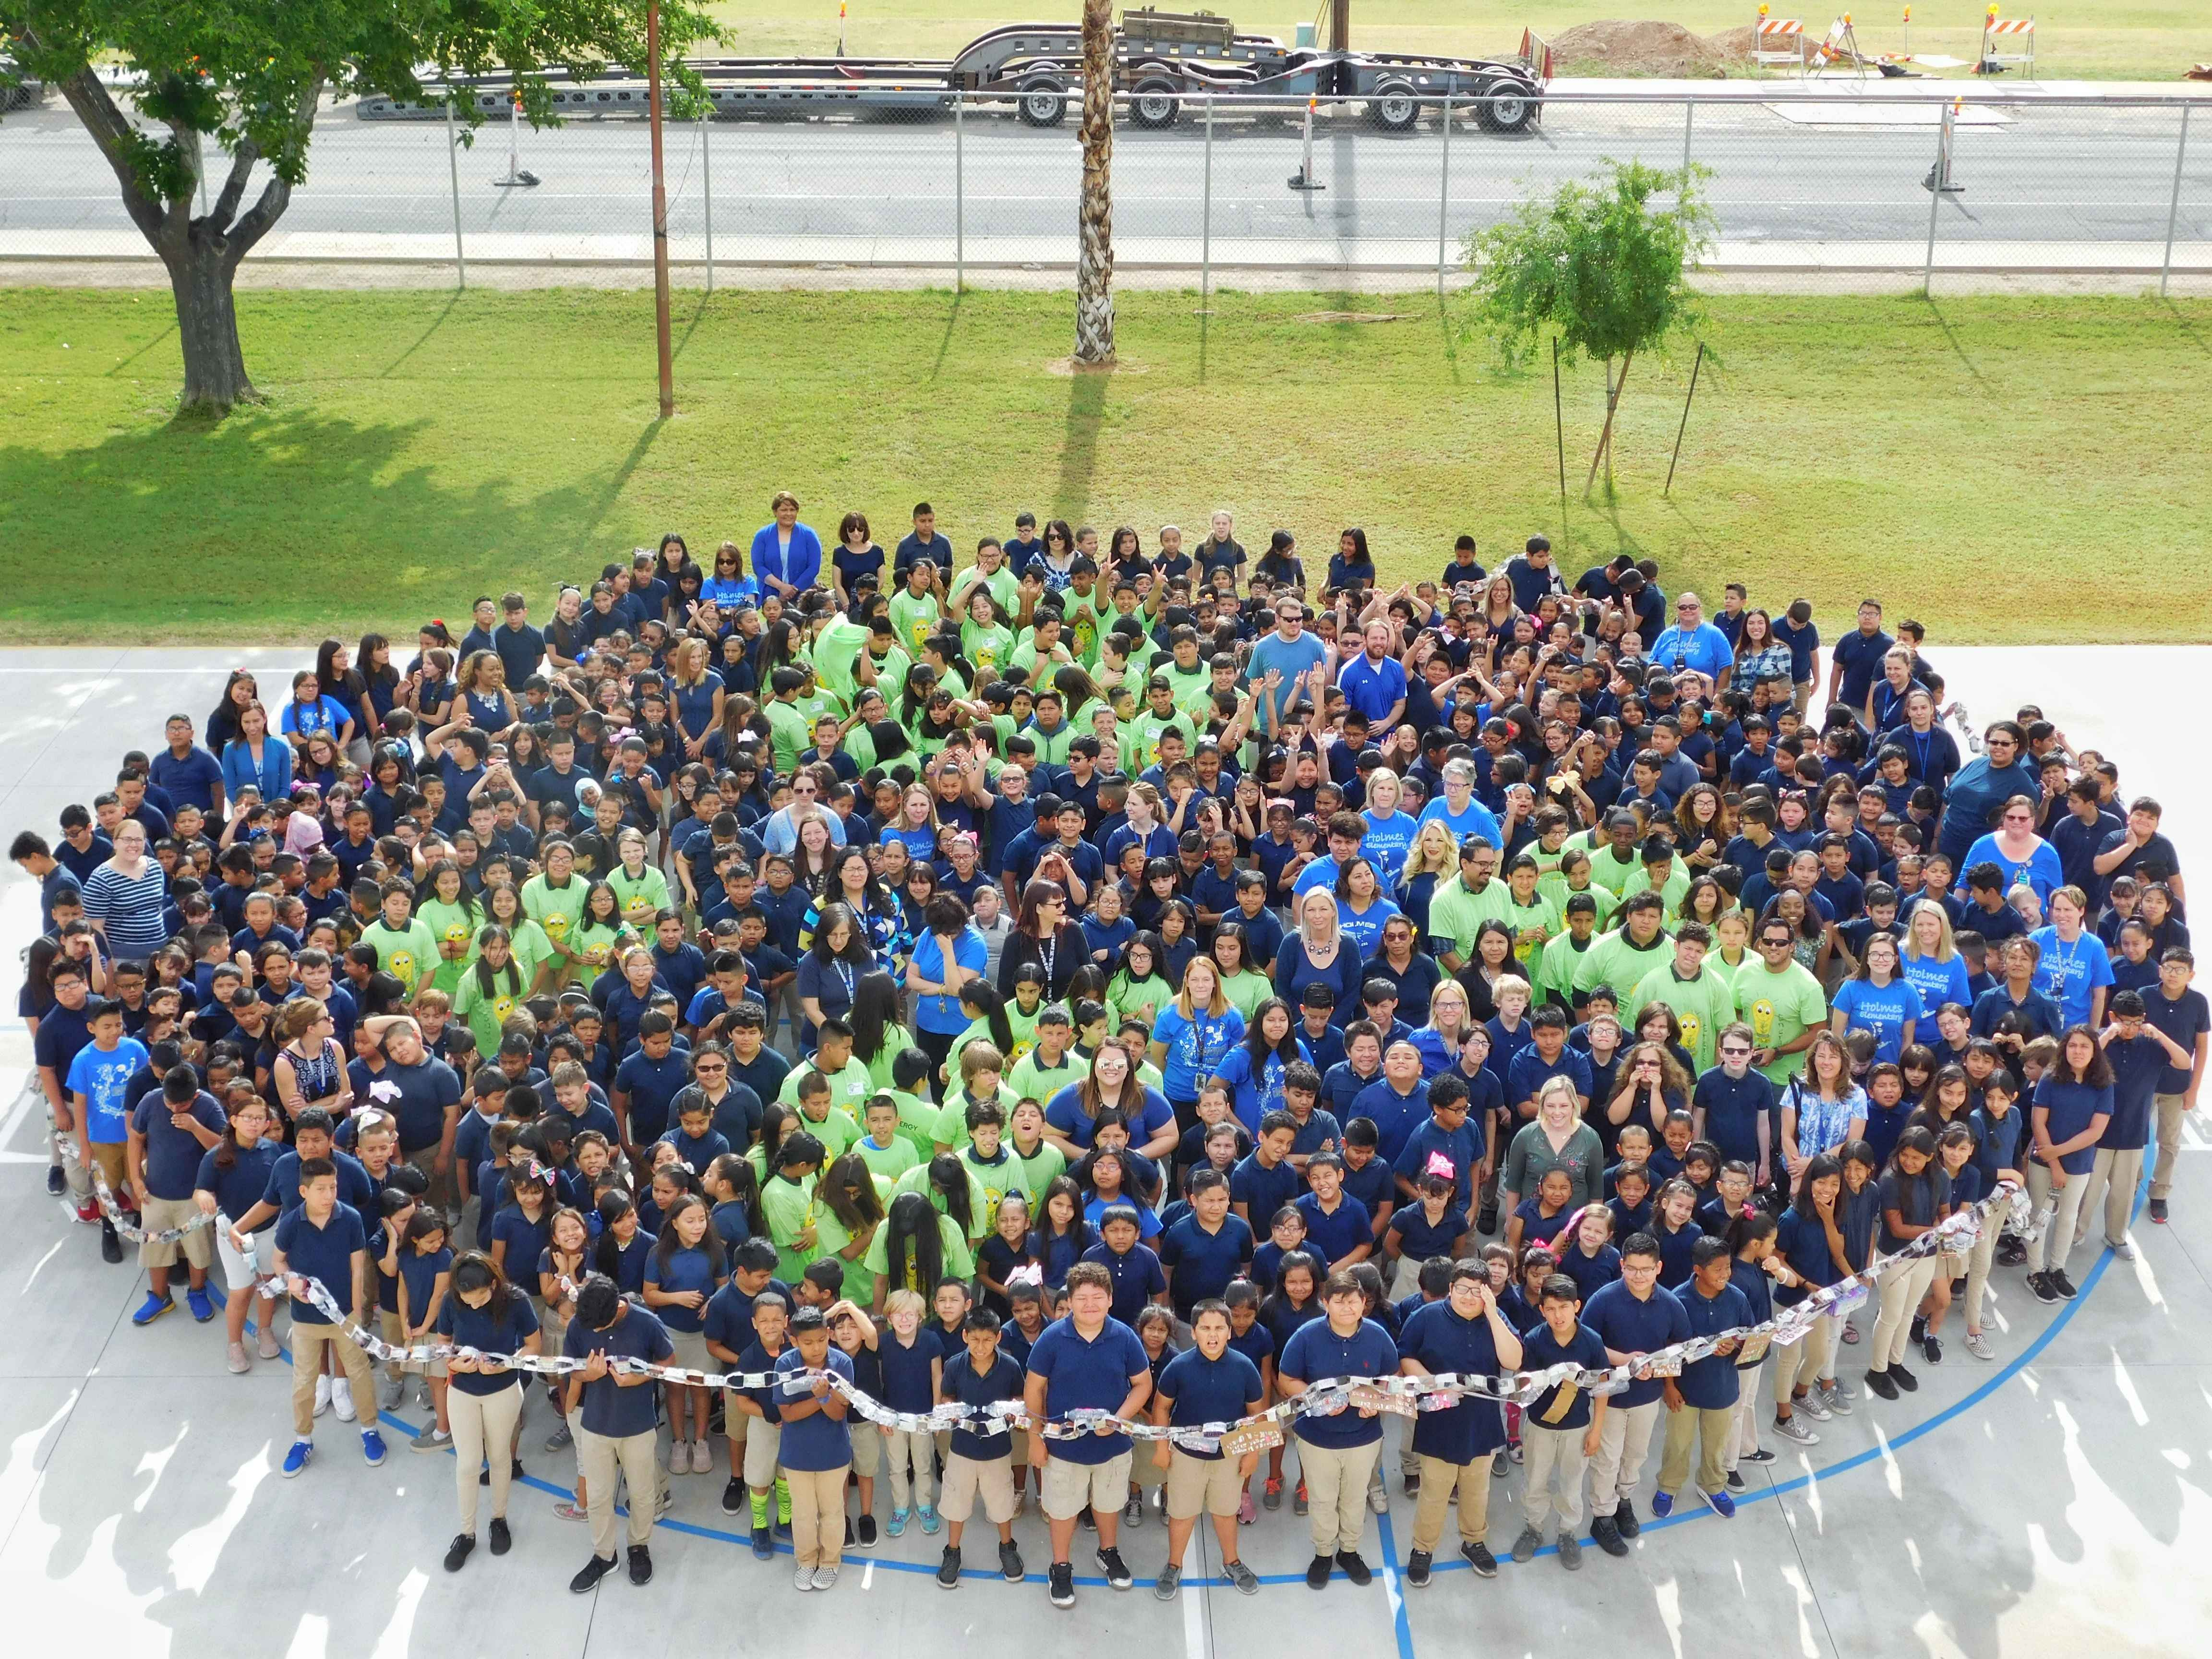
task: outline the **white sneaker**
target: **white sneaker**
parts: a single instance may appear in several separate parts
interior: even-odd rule
[[[351,1393],[349,1377],[340,1376],[331,1380],[331,1396],[332,1411],[341,1422],[352,1422],[356,1419],[357,1411]]]
[[[810,1592],[815,1588],[813,1570],[801,1564],[794,1569],[793,1586],[796,1590],[802,1592]]]
[[[2136,1260],[2136,1250],[2131,1242],[2124,1237],[2119,1241],[2107,1245],[2116,1259],[2124,1262],[2130,1262]]]
[[[811,1589],[816,1591],[826,1591],[833,1589],[838,1578],[840,1569],[833,1566],[821,1566],[814,1569],[811,1577]]]
[[[332,1391],[331,1378],[319,1375],[316,1379],[313,1411],[315,1415],[319,1416],[331,1409],[332,1403]]]

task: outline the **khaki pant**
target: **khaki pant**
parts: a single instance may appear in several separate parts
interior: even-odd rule
[[[2160,1094],[2154,1097],[2157,1152],[2149,1196],[2162,1200],[2169,1196],[2181,1139],[2181,1128],[2185,1115],[2183,1094]]]
[[[1741,1458],[1757,1449],[1759,1442],[1759,1413],[1766,1399],[1766,1390],[1762,1381],[1759,1366],[1738,1368],[1738,1399],[1732,1411],[1735,1425],[1723,1461],[1727,1472],[1735,1473]]]
[[[1587,1427],[1550,1429],[1523,1416],[1522,1427],[1525,1475],[1524,1517],[1526,1526],[1543,1538],[1549,1516],[1556,1510],[1562,1537],[1578,1534],[1583,1516],[1582,1482],[1589,1461],[1583,1449]],[[1559,1491],[1552,1492],[1555,1480]]]
[[[2137,1188],[2140,1184],[2144,1154],[2141,1148],[2118,1150],[2099,1147],[2095,1162],[2080,1213],[2085,1226],[2102,1205],[2105,1243],[2114,1246],[2125,1239]]]
[[[1590,1505],[1593,1516],[1611,1516],[1626,1498],[1636,1491],[1663,1401],[1656,1400],[1632,1407],[1609,1407],[1602,1421],[1601,1446],[1590,1462]]]
[[[981,1496],[987,1517],[996,1525],[1013,1519],[1015,1494],[1011,1459],[1005,1456],[980,1462],[957,1452],[948,1456],[938,1510],[947,1522],[965,1523],[971,1516],[977,1495]]]
[[[1869,1343],[1869,1370],[1880,1372],[1903,1362],[1910,1342],[1911,1319],[1935,1277],[1938,1258],[1931,1255],[1907,1261],[1888,1259],[1879,1281],[1880,1312]]]
[[[202,1226],[186,1234],[181,1240],[158,1242],[149,1237],[140,1242],[139,1264],[149,1268],[165,1268],[173,1264],[180,1249],[190,1267],[204,1272],[215,1262],[213,1226]],[[142,1206],[142,1226],[149,1233],[184,1226],[199,1218],[201,1212],[193,1199],[171,1200],[149,1196]]]
[[[1173,1520],[1194,1520],[1202,1514],[1224,1517],[1238,1513],[1244,1486],[1237,1473],[1241,1459],[1229,1455],[1212,1459],[1197,1457],[1177,1447],[1172,1450],[1170,1465],[1165,1474],[1167,1514]],[[1140,1462],[1149,1459],[1150,1447],[1139,1455]]]
[[[130,1200],[131,1195],[127,1182],[127,1150],[123,1143],[88,1143],[90,1162],[97,1164],[105,1177],[109,1191],[119,1206]],[[95,1190],[88,1166],[81,1161],[69,1164],[68,1182],[72,1194],[81,1200],[93,1197]]]
[[[447,1395],[448,1414],[456,1460],[455,1473],[462,1533],[473,1537],[476,1533],[480,1488],[479,1469],[488,1462],[492,1513],[495,1519],[506,1516],[512,1479],[514,1432],[521,1415],[525,1390],[519,1382],[492,1395],[475,1395],[454,1388]]]
[[[934,1480],[934,1442],[931,1432],[892,1430],[883,1436],[884,1455],[888,1467],[893,1510],[931,1507]],[[1118,1496],[1113,1502],[1117,1509],[1123,1500]]]
[[[748,1419],[750,1427],[743,1444],[742,1468],[746,1486],[755,1492],[771,1492],[777,1478],[781,1425],[758,1419]]]
[[[824,1471],[783,1471],[791,1501],[793,1550],[796,1565],[835,1570],[840,1566],[844,1537],[844,1495],[849,1463]]]
[[[1042,1471],[1042,1503],[1048,1520],[1073,1521],[1087,1504],[1097,1513],[1112,1513],[1126,1503],[1133,1453],[1125,1451],[1100,1464],[1079,1463],[1049,1455]]]
[[[440,1148],[434,1144],[406,1157],[404,1161],[422,1173],[430,1183],[423,1201],[442,1215],[451,1208],[453,1188],[450,1170],[441,1176],[435,1168]],[[534,1278],[534,1263],[531,1271]]]
[[[1695,1408],[1686,1404],[1680,1411],[1668,1413],[1657,1489],[1672,1496],[1680,1493],[1689,1475],[1693,1445],[1698,1454],[1697,1485],[1702,1492],[1715,1492],[1725,1488],[1729,1455],[1735,1429],[1736,1407],[1733,1405],[1712,1408]]]
[[[1970,1331],[1979,1329],[1985,1289],[1999,1241],[2000,1225],[1996,1216],[1992,1215],[1985,1221],[1975,1246],[1966,1255],[1966,1289],[1961,1300],[1966,1328]]]
[[[301,1320],[295,1312],[290,1337],[294,1373],[293,1401],[295,1435],[301,1441],[313,1438],[315,1390],[325,1346],[334,1351],[338,1364],[356,1393],[356,1401],[363,1415],[364,1431],[375,1425],[375,1405],[373,1367],[362,1349],[337,1326]]]
[[[1814,1319],[1804,1337],[1794,1345],[1772,1349],[1772,1399],[1778,1407],[1790,1403],[1797,1388],[1809,1388],[1828,1370],[1838,1334],[1838,1322],[1824,1315]]]
[[[2050,1170],[2039,1161],[2031,1161],[2025,1172],[2032,1205],[2038,1215],[2047,1206],[2056,1206],[2051,1221],[2039,1237],[2028,1243],[2027,1266],[2030,1273],[2063,1271],[2088,1193],[2090,1173],[2068,1174],[2064,1188],[2055,1188]]]
[[[595,1556],[603,1559],[616,1559],[617,1548],[616,1498],[617,1469],[627,1480],[629,1490],[628,1542],[634,1547],[646,1545],[653,1528],[660,1475],[654,1431],[607,1437],[582,1426],[580,1410],[574,1431],[580,1471],[587,1484],[588,1515]]]
[[[1300,1437],[1297,1445],[1300,1470],[1310,1495],[1309,1516],[1313,1553],[1317,1556],[1358,1551],[1365,1522],[1367,1486],[1382,1450],[1380,1440],[1347,1448],[1319,1447]]]
[[[1425,1454],[1419,1458],[1420,1486],[1414,1521],[1412,1548],[1433,1556],[1443,1533],[1445,1515],[1455,1487],[1459,1499],[1458,1522],[1462,1540],[1468,1544],[1484,1544],[1487,1530],[1492,1456],[1486,1452],[1465,1465],[1456,1465]]]
[[[883,1459],[883,1437],[874,1424],[858,1419],[856,1412],[850,1425],[850,1440],[853,1455],[851,1467],[854,1474],[862,1480],[872,1480],[879,1472]],[[1017,1434],[1013,1437],[1018,1445],[1026,1437]]]

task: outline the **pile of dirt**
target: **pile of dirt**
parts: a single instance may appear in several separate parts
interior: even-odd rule
[[[1747,25],[1729,28],[1708,38],[1708,43],[1718,50],[1725,62],[1737,65],[1749,65],[1757,39],[1755,27]],[[1772,49],[1786,51],[1787,46],[1777,41]]]
[[[1579,25],[1565,32],[1552,41],[1555,61],[1573,73],[1607,76],[1646,76],[1667,78],[1722,78],[1726,60],[1721,46],[1676,23],[1664,21],[1605,20]]]

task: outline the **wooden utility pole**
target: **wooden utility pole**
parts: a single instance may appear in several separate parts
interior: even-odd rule
[[[664,172],[663,112],[658,0],[648,0],[647,17],[648,68],[648,94],[652,181],[653,246],[654,266],[659,414],[664,420],[674,413],[667,206]]]

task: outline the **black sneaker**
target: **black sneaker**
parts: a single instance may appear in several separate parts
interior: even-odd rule
[[[2028,1287],[2038,1301],[2048,1304],[2055,1304],[2062,1298],[2049,1273],[2030,1273],[2027,1281]]]
[[[592,1590],[602,1577],[615,1570],[617,1563],[613,1558],[599,1558],[595,1556],[570,1580],[569,1588],[573,1593],[586,1594]]]
[[[465,1533],[455,1535],[443,1559],[444,1570],[450,1573],[459,1571],[476,1547],[477,1540],[473,1534]]]
[[[1761,1465],[1771,1464],[1777,1461],[1777,1454],[1770,1449],[1762,1446],[1741,1455],[1739,1462]]]
[[[2026,1245],[2016,1239],[2001,1239],[1994,1260],[2001,1265],[2021,1265],[2027,1260]]]
[[[1407,1583],[1416,1587],[1425,1587],[1431,1581],[1433,1558],[1431,1553],[1416,1549],[1409,1556],[1406,1571]]]
[[[2167,1200],[2162,1198],[2151,1198],[2148,1205],[2148,1218],[2154,1223],[2163,1224],[2168,1221]],[[61,1189],[53,1181],[50,1180],[49,1191],[58,1194]]]
[[[101,1222],[102,1237],[101,1253],[103,1261],[109,1264],[118,1264],[124,1260],[121,1240],[113,1223],[103,1216]]]
[[[1889,1372],[1869,1370],[1865,1373],[1865,1380],[1869,1391],[1887,1401],[1894,1401],[1899,1398],[1899,1387]]]
[[[863,1514],[857,1518],[855,1528],[858,1542],[861,1547],[872,1547],[877,1543],[878,1535],[877,1522],[872,1514]]]
[[[1305,1574],[1305,1579],[1310,1588],[1317,1590],[1324,1589],[1328,1584],[1334,1565],[1332,1556],[1317,1554],[1312,1558]]]
[[[49,1168],[46,1186],[49,1195],[58,1198],[65,1194],[67,1188],[66,1176],[61,1166],[54,1165]],[[2154,1219],[2163,1221],[2163,1200],[2153,1200],[2154,1210]]]
[[[512,1534],[507,1522],[504,1517],[494,1516],[489,1525],[489,1551],[495,1556],[505,1556],[512,1547]]]
[[[1418,1496],[1421,1485],[1421,1477],[1418,1470],[1404,1474],[1402,1478],[1404,1492],[1407,1496],[1412,1497]]]
[[[1740,1492],[1747,1490],[1747,1484],[1739,1471],[1731,1470],[1727,1473],[1726,1482],[1728,1490],[1732,1492]]]
[[[1079,1522],[1083,1530],[1095,1533],[1097,1529],[1097,1522],[1091,1507],[1086,1504],[1079,1512]]]
[[[1926,1321],[1925,1316],[1915,1314],[1911,1322],[1908,1340],[1916,1346],[1922,1342],[1926,1334]]]
[[[1486,1203],[1479,1209],[1478,1229],[1485,1237],[1493,1236],[1497,1233],[1499,1214],[1498,1206],[1494,1203]]]
[[[2063,1270],[2053,1269],[2046,1274],[2047,1282],[2061,1298],[2069,1301],[2075,1299],[2078,1294],[2078,1289]]]
[[[947,1589],[957,1589],[960,1577],[962,1561],[962,1552],[957,1546],[947,1546],[943,1552],[939,1566],[935,1575],[938,1583]]]
[[[1640,1532],[1640,1523],[1630,1499],[1624,1498],[1620,1502],[1612,1517],[1623,1538],[1632,1540],[1637,1538]]]
[[[653,1577],[653,1566],[648,1547],[642,1545],[633,1545],[628,1548],[628,1571],[630,1582],[635,1585],[641,1586],[649,1583]]]
[[[732,1476],[726,1483],[720,1501],[721,1511],[726,1515],[737,1515],[742,1512],[745,1503],[746,1489],[743,1479]]]
[[[1942,1356],[1942,1343],[1941,1338],[1932,1334],[1923,1338],[1920,1346],[1927,1362],[1931,1364],[1941,1364]]]
[[[1133,1576],[1116,1547],[1102,1547],[1097,1553],[1097,1560],[1106,1577],[1110,1588],[1118,1591],[1130,1590],[1133,1585]]]
[[[526,1472],[520,1457],[514,1457],[511,1462],[510,1477],[513,1481],[520,1482],[526,1479]],[[487,1478],[484,1484],[488,1484],[488,1471],[486,1471]]]
[[[1901,1364],[1894,1364],[1888,1368],[1886,1374],[1899,1389],[1905,1392],[1916,1392],[1919,1385],[1916,1376]]]
[[[1048,1571],[1048,1596],[1053,1606],[1062,1609],[1072,1608],[1076,1601],[1072,1563],[1055,1562],[1050,1565]]]
[[[1373,1575],[1370,1568],[1357,1551],[1340,1551],[1335,1557],[1336,1565],[1342,1568],[1350,1580],[1355,1586],[1364,1587],[1371,1583]]]
[[[1025,1576],[1025,1566],[1018,1546],[1010,1540],[998,1546],[998,1556],[1004,1580],[1010,1583],[1020,1583]]]
[[[1461,1553],[1478,1576],[1486,1578],[1495,1578],[1498,1571],[1498,1564],[1492,1553],[1485,1544],[1462,1542]]]
[[[1613,1516],[1600,1515],[1594,1518],[1591,1524],[1591,1539],[1607,1554],[1615,1557],[1625,1557],[1630,1553],[1629,1545],[1623,1536],[1620,1526]]]

